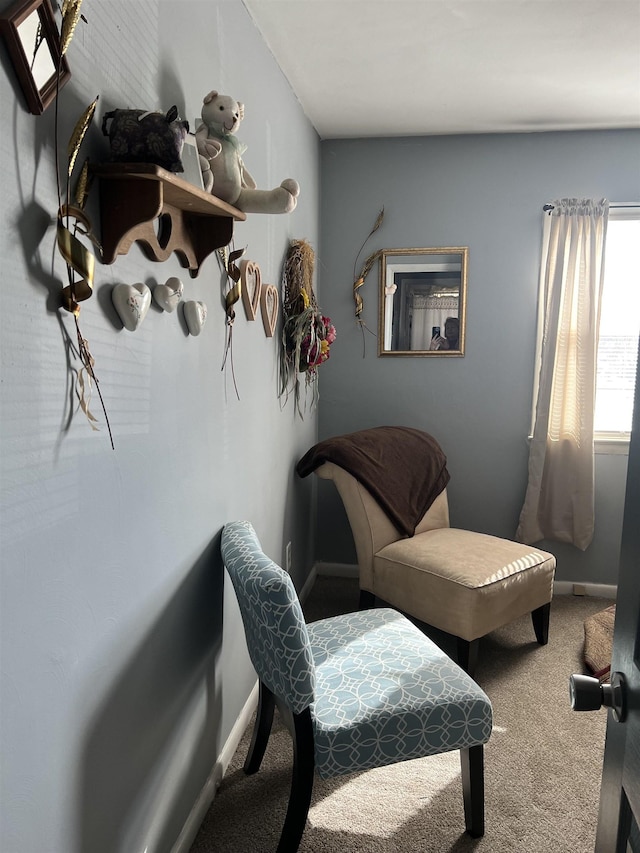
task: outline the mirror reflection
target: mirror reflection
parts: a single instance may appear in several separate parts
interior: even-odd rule
[[[36,9],[18,27],[18,34],[26,57],[37,88],[42,89],[47,82],[55,73],[55,68],[47,40],[46,40],[39,13]]]
[[[464,356],[464,348],[468,247],[444,247],[438,248],[395,249],[384,250],[381,257],[378,355],[429,356]]]

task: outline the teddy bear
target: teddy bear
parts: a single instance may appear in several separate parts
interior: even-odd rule
[[[250,213],[290,213],[296,206],[300,189],[298,183],[290,178],[283,181],[280,186],[270,190],[256,189],[256,183],[244,165],[241,156],[245,149],[234,134],[244,116],[244,105],[230,97],[213,90],[204,97],[201,114],[202,122],[195,134],[205,190],[243,211]]]

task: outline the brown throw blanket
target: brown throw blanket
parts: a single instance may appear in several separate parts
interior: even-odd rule
[[[446,466],[446,457],[438,443],[431,435],[413,428],[384,426],[360,431],[331,438],[316,444],[301,458],[296,467],[299,476],[305,477],[325,462],[332,462],[349,472],[367,488],[399,530],[408,536],[412,536],[419,521],[438,495],[443,491],[450,479]]]

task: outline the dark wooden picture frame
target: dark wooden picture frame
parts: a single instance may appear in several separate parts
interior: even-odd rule
[[[60,47],[60,36],[51,5],[49,0],[20,0],[0,16],[0,30],[4,37],[18,78],[25,96],[30,112],[37,115],[42,114],[55,98],[57,89],[62,87],[71,76],[68,64],[65,57],[61,56]],[[36,61],[40,62],[40,67],[36,69]]]

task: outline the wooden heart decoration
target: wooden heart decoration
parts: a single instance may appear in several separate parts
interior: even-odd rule
[[[206,321],[207,315],[207,307],[202,301],[191,301],[184,302],[184,315],[188,330],[191,335],[195,336],[199,335]]]
[[[259,266],[251,260],[241,261],[240,267],[241,277],[241,293],[246,315],[248,320],[255,320],[261,297],[261,271]]]
[[[265,333],[267,337],[273,337],[275,330],[277,321],[279,304],[279,294],[277,289],[274,285],[268,284],[262,286],[260,302],[262,317]]]
[[[112,301],[124,327],[130,331],[135,331],[145,318],[151,303],[151,291],[145,283],[139,283],[132,285],[122,283],[114,286],[112,290]]]
[[[175,310],[182,297],[184,289],[183,283],[176,277],[172,277],[167,280],[165,284],[157,284],[153,291],[153,298],[157,305],[165,311],[171,313]]]

